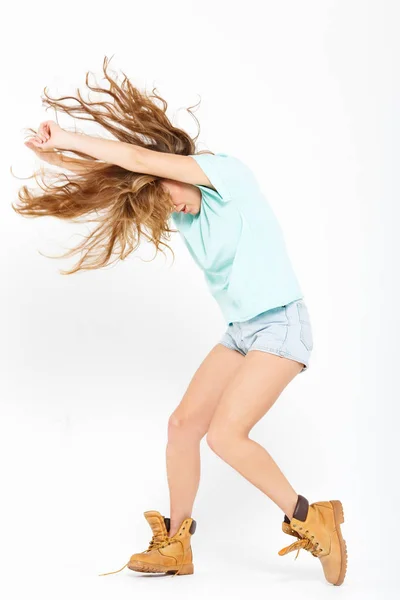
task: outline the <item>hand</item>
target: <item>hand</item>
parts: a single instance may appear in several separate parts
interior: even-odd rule
[[[58,154],[58,153],[51,149],[44,149],[37,147],[29,140],[24,144],[30,149],[42,160],[48,163],[56,166],[60,166],[62,164],[62,160]]]
[[[41,123],[37,133],[24,143],[29,148],[33,150],[38,154],[37,150],[51,150],[55,148],[64,149],[68,149],[68,145],[69,133],[64,130],[54,121],[46,121]]]

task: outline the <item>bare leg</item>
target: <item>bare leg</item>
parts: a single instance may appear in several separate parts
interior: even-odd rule
[[[214,415],[208,431],[207,440],[211,448],[225,461],[268,496],[291,520],[297,500],[297,494],[272,458],[262,446],[248,437],[250,430],[272,406],[288,383],[301,371],[302,363],[265,352],[254,350],[249,352],[235,376],[225,389]]]
[[[198,489],[200,477],[200,442],[207,432],[214,412],[222,395],[223,391],[245,359],[239,352],[227,348],[221,344],[217,344],[206,357],[194,375],[182,400],[169,419],[168,430],[168,441],[166,453],[167,473],[170,496],[170,538],[177,531],[182,521],[191,515],[196,494]]]

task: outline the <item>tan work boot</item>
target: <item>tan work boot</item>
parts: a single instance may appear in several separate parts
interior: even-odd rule
[[[279,552],[280,556],[284,555],[297,549],[297,557],[301,548],[310,551],[312,555],[319,558],[322,564],[326,580],[337,586],[342,584],[346,575],[347,563],[347,553],[346,544],[342,536],[340,526],[344,521],[343,508],[341,502],[337,500],[318,502],[310,505],[304,497],[299,495],[292,520],[288,519],[286,515],[282,526],[284,532],[299,539]]]
[[[191,543],[191,537],[194,533],[196,528],[196,522],[193,518],[188,518],[183,521],[175,535],[171,537],[167,536],[170,526],[170,519],[164,517],[157,511],[146,511],[144,515],[152,530],[153,536],[146,551],[141,553],[133,554],[127,564],[117,571],[101,575],[106,575],[120,572],[126,567],[136,571],[150,573],[173,573],[177,575],[193,574],[194,570]]]

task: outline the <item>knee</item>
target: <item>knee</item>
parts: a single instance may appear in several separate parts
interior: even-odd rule
[[[178,412],[173,412],[169,418],[168,425],[168,442],[171,443],[178,442],[184,440],[200,441],[204,434],[201,431],[199,424],[192,418],[186,416]]]
[[[206,440],[208,445],[214,453],[221,457],[227,454],[228,451],[234,437],[233,432],[229,430],[229,428],[216,424],[211,424],[207,434]]]

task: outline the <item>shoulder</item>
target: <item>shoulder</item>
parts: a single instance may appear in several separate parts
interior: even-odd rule
[[[229,172],[230,169],[234,169],[238,167],[246,168],[246,165],[238,158],[234,156],[229,154],[221,153],[201,152],[201,153],[190,155],[193,158],[201,165],[207,166],[211,168],[220,169]]]
[[[231,199],[249,185],[254,178],[251,170],[243,161],[233,155],[222,153],[210,154],[212,153],[199,153],[191,156],[199,165],[215,188],[221,196],[228,200]]]

